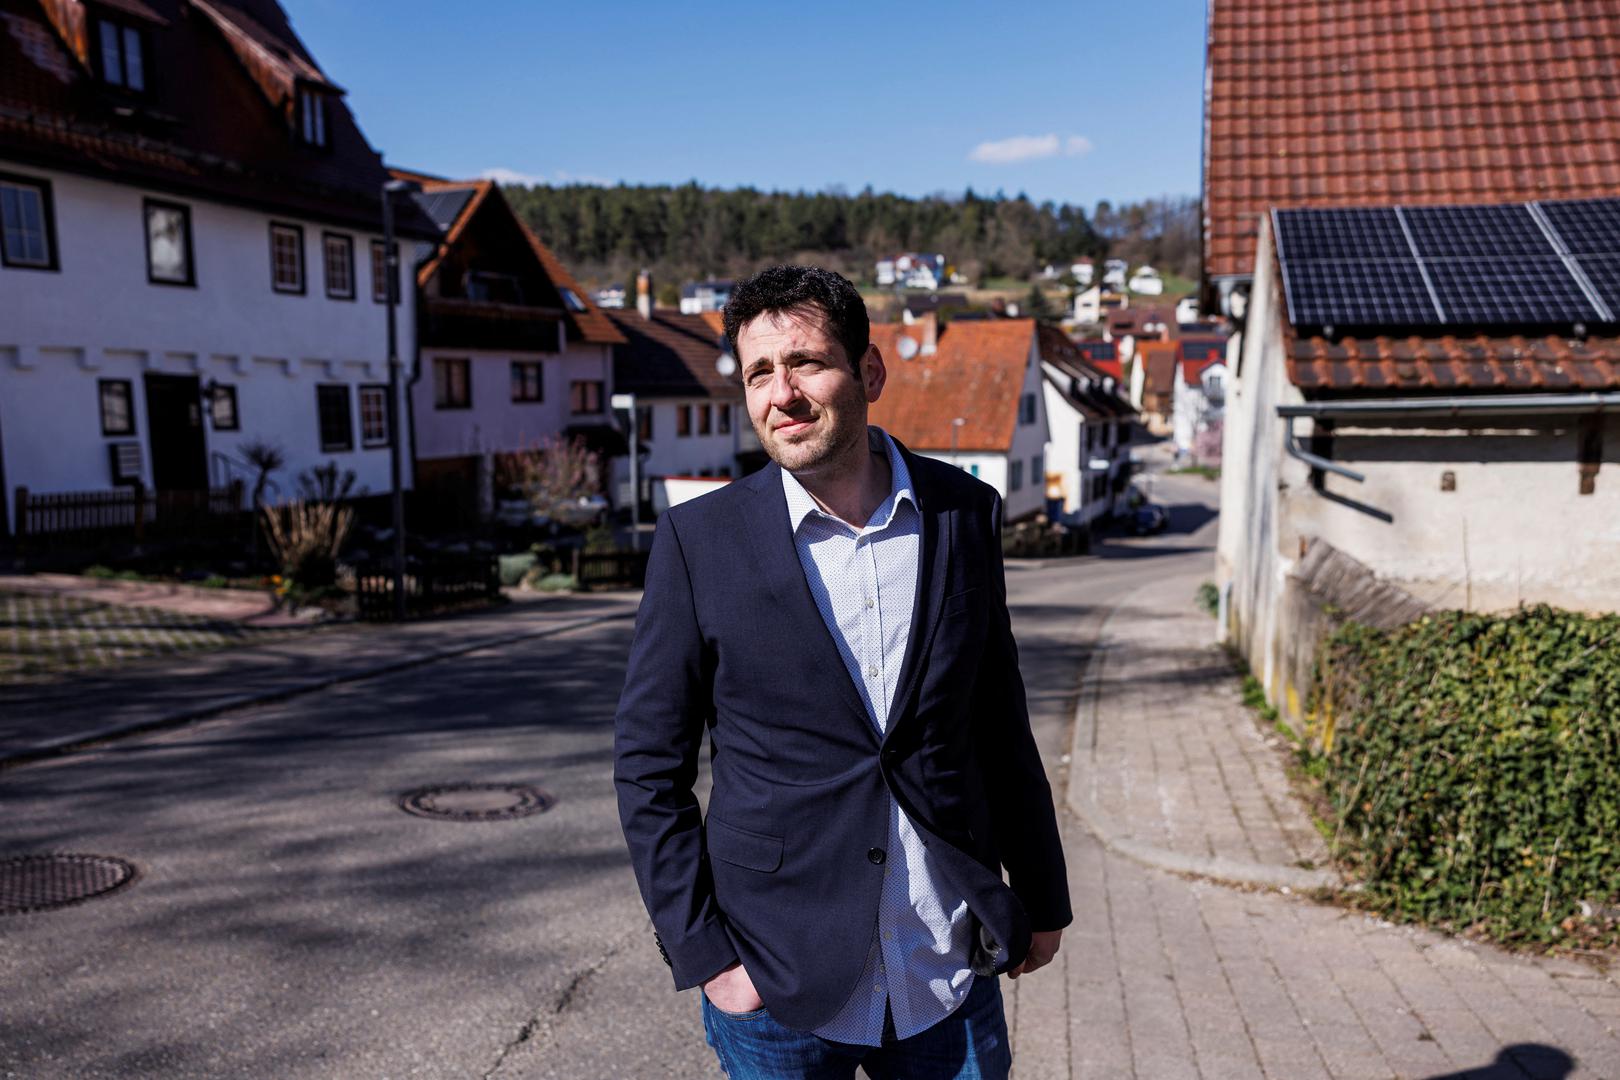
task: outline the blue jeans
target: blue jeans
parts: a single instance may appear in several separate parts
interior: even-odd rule
[[[851,1080],[860,1066],[872,1080],[1006,1080],[1012,1061],[998,979],[976,977],[967,998],[953,1013],[929,1029],[908,1038],[873,1047],[839,1042],[781,1026],[764,1008],[739,1015],[717,1010],[700,991],[706,1038],[730,1080]]]

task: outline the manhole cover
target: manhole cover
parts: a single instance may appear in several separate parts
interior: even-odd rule
[[[113,891],[133,879],[137,870],[131,863],[118,858],[92,855],[47,854],[20,856],[0,859],[0,914],[18,914],[62,907]]]
[[[414,815],[444,820],[483,821],[515,819],[543,812],[551,808],[556,801],[553,797],[532,786],[515,784],[470,783],[431,786],[410,791],[400,797],[399,804],[402,809]]]

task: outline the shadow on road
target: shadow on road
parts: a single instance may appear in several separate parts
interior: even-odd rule
[[[1516,1044],[1501,1049],[1493,1063],[1464,1071],[1429,1077],[1425,1080],[1526,1080],[1563,1080],[1573,1072],[1576,1062],[1561,1049],[1540,1044]]]

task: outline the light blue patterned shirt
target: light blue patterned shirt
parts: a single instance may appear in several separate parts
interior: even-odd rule
[[[861,530],[821,510],[799,481],[784,469],[783,484],[798,557],[816,605],[880,735],[885,732],[909,638],[916,599],[920,560],[921,522],[918,504],[904,460],[887,434],[873,426],[868,434],[873,453],[886,452],[892,472],[891,492]],[[968,963],[971,926],[966,902],[946,885],[914,826],[890,796],[887,856],[872,945],[861,977],[836,1017],[814,1033],[829,1040],[873,1046],[881,1045],[886,1003],[892,1012],[896,1036],[905,1038],[927,1029],[953,1012],[967,995],[973,979]]]

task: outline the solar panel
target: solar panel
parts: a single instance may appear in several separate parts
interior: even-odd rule
[[[1288,260],[1394,258],[1410,258],[1411,252],[1394,208],[1382,207],[1314,211],[1302,210],[1279,210],[1276,214],[1280,253]]]
[[[1620,199],[1589,199],[1581,200],[1538,203],[1539,208],[1559,235],[1568,251],[1575,255],[1598,254],[1620,254]]]
[[[1529,256],[1552,256],[1557,253],[1528,209],[1522,204],[1503,205],[1404,207],[1401,212],[1411,232],[1417,255],[1423,258],[1464,257],[1514,258]]]
[[[1424,262],[1441,305],[1451,323],[1483,325],[1516,324],[1557,324],[1596,321],[1598,313],[1560,258],[1554,255],[1498,261],[1481,259],[1429,259]]]
[[[1432,303],[1415,260],[1371,260],[1309,261],[1285,264],[1291,320],[1297,326],[1333,326],[1341,328],[1373,326],[1419,326],[1440,324],[1442,318]]]
[[[1591,254],[1577,256],[1576,261],[1587,276],[1599,297],[1609,308],[1612,314],[1620,314],[1620,254]]]

